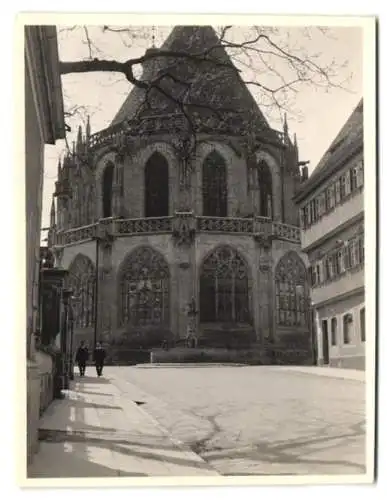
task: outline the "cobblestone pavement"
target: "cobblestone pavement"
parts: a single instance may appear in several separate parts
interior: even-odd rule
[[[141,407],[177,440],[182,441],[221,474],[230,475],[284,474],[365,474],[365,383],[358,381],[310,375],[276,367],[243,367],[239,366],[143,368],[139,367],[106,367],[106,377],[129,398],[144,403]]]

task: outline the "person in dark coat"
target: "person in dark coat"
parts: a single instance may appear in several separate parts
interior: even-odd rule
[[[101,344],[97,342],[94,352],[94,358],[97,374],[99,378],[102,374],[106,353]]]
[[[84,341],[81,341],[79,348],[77,350],[75,360],[78,365],[80,374],[80,376],[85,376],[86,364],[89,357],[89,353]]]

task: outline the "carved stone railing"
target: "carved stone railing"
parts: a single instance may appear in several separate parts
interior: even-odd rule
[[[253,232],[253,219],[226,217],[228,218],[218,217],[197,217],[197,230],[205,232],[238,233],[249,234]]]
[[[89,240],[95,236],[97,228],[97,224],[92,224],[90,225],[81,227],[67,230],[63,232],[58,232],[55,236],[55,245],[61,246],[80,242]]]
[[[119,234],[137,234],[168,233],[173,231],[173,226],[172,228],[173,217],[160,217],[158,218],[147,218],[127,219],[123,219],[115,221],[115,232]]]
[[[154,134],[160,135],[167,134],[178,134],[188,126],[185,118],[182,114],[176,113],[174,114],[169,114],[150,116],[124,122],[111,126],[92,135],[89,140],[88,149],[90,151],[97,148],[119,142],[123,143],[124,137],[141,137]],[[194,113],[191,119],[195,132],[198,133],[222,134],[231,136],[240,135],[240,131],[247,128],[246,116],[225,112],[220,116],[204,116],[197,113]],[[283,143],[283,133],[265,126],[262,130],[256,129],[256,136],[271,142]]]
[[[248,235],[269,240],[274,239],[280,239],[300,244],[300,228],[263,217],[245,218],[223,217],[213,217],[195,216],[190,213],[186,214],[177,212],[174,216],[161,217],[155,218],[103,219],[98,223],[57,233],[55,237],[55,246],[63,246],[89,240],[103,232],[107,232],[114,237],[141,234],[163,234],[170,233],[176,236],[176,232],[180,233],[189,230],[193,237],[194,232],[238,234]],[[187,221],[182,219],[183,215],[188,217]],[[184,229],[180,228],[183,220]]]
[[[272,221],[272,236],[276,237],[280,239],[283,239],[291,241],[300,241],[300,230],[298,227],[278,222]]]

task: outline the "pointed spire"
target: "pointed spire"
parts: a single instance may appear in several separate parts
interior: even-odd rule
[[[55,202],[53,197],[52,200],[52,201],[50,213],[50,228],[53,228],[55,225]]]
[[[284,118],[284,122],[283,129],[285,138],[289,137],[288,136],[288,126],[287,119],[287,115],[285,112]]]
[[[61,177],[62,169],[61,161],[59,157],[57,169],[57,180],[59,181]]]
[[[77,139],[77,143],[76,150],[79,154],[80,151],[81,153],[83,140],[82,137],[82,129],[81,125],[79,125],[78,130]]]
[[[72,141],[72,155],[75,156],[76,150],[75,141]]]
[[[86,143],[88,143],[89,138],[90,140],[91,133],[90,118],[89,114],[87,117],[86,132]]]
[[[298,148],[297,137],[295,132],[294,135],[294,148],[296,160],[297,164],[298,163],[299,155]]]

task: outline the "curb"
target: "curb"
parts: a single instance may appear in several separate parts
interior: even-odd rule
[[[181,441],[171,436],[167,429],[160,424],[155,418],[144,409],[141,406],[137,405],[132,401],[128,399],[123,406],[128,405],[135,407],[137,411],[141,413],[156,427],[178,448],[183,452],[191,456],[198,465],[198,469],[204,469],[216,476],[222,476],[219,472],[208,464],[203,458],[192,450],[188,445]],[[116,378],[109,378],[110,382],[116,386],[120,390],[119,386],[115,384]]]

